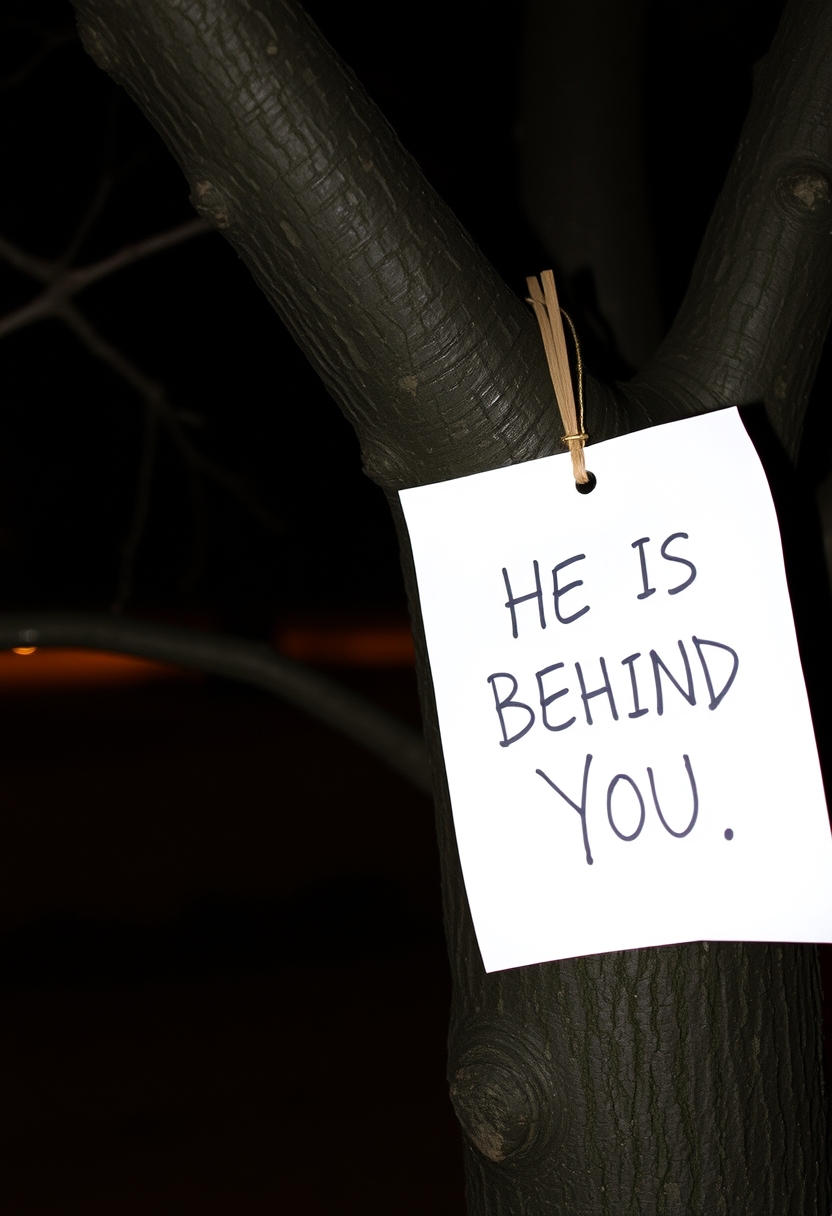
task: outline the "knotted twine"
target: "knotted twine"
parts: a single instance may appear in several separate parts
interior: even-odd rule
[[[541,272],[540,281],[534,275],[526,279],[530,295],[528,302],[532,305],[539,325],[551,379],[565,432],[562,439],[570,451],[574,478],[579,485],[585,485],[591,480],[585,465],[584,445],[588,438],[584,430],[584,410],[582,364],[576,332],[570,318],[559,306],[553,272],[548,270]],[[576,406],[561,314],[567,319],[576,351],[578,398],[578,410]]]

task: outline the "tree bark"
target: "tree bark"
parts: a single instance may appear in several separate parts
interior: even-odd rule
[[[226,234],[313,362],[359,434],[366,471],[387,491],[398,524],[416,637],[427,740],[431,751],[454,993],[450,1046],[451,1093],[466,1136],[470,1211],[482,1216],[610,1213],[828,1216],[816,953],[813,947],[706,943],[604,955],[485,975],[477,949],[459,867],[410,552],[396,490],[546,455],[559,449],[560,428],[533,319],[488,266],[301,10],[285,0],[76,0],[84,42],[95,59],[126,87],[161,133],[186,172],[196,208]],[[794,0],[761,76],[738,156],[705,242],[682,313],[660,353],[636,381],[624,387],[588,386],[587,419],[595,440],[723,404],[762,400],[788,453],[796,453],[806,400],[830,314],[830,63],[832,6],[824,0]]]
[[[790,0],[769,54],[756,66],[753,102],[731,167],[705,235],[687,293],[673,327],[649,367],[629,386],[640,396],[669,397],[695,411],[722,405],[764,402],[771,423],[790,459],[796,460],[809,395],[832,314],[832,7],[822,0]]]

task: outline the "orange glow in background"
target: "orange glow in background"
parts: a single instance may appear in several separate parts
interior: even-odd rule
[[[0,692],[47,691],[85,687],[128,686],[168,679],[200,678],[200,673],[173,665],[136,657],[76,648],[19,647],[0,652]],[[279,626],[273,638],[278,653],[297,661],[323,665],[366,668],[406,668],[414,665],[414,652],[411,632],[406,622],[393,621],[371,624],[334,622],[294,623]]]
[[[314,664],[383,668],[412,667],[415,662],[413,642],[409,625],[403,621],[392,621],[370,624],[331,622],[322,622],[285,624],[277,629],[274,640],[277,651],[289,658]]]
[[[41,691],[94,686],[121,686],[141,684],[160,679],[181,678],[187,674],[178,667],[141,658],[73,648],[26,648],[0,651],[0,695],[4,692]]]

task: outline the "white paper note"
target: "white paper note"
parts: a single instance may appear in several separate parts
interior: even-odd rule
[[[832,840],[784,573],[778,524],[765,475],[736,410],[724,410],[591,445],[586,457],[598,485],[591,494],[577,494],[568,453],[400,493],[415,560],[461,864],[477,937],[487,971],[600,952],[697,940],[832,941]]]

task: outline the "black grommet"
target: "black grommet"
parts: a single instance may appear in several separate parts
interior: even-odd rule
[[[597,480],[593,473],[588,471],[588,481],[585,483],[575,483],[576,489],[580,494],[589,494],[596,488]]]

